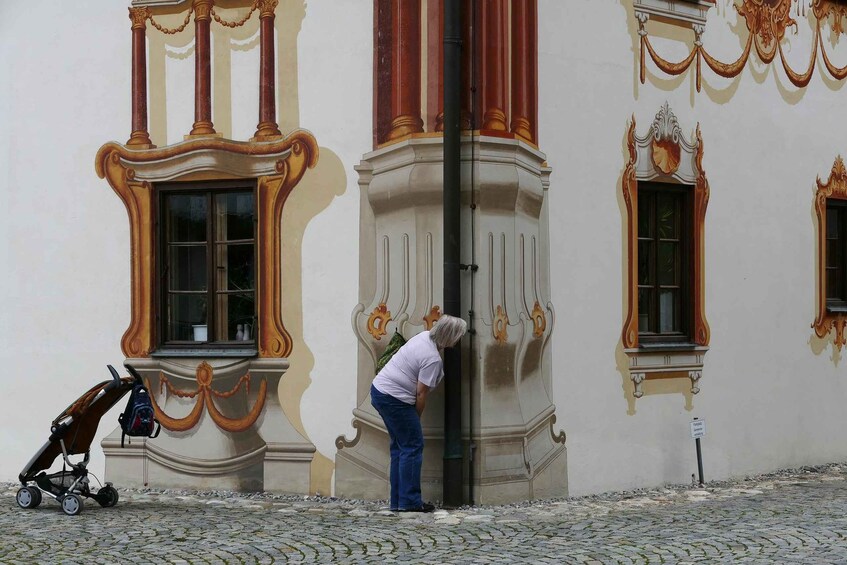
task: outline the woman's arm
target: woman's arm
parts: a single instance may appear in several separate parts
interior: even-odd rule
[[[424,384],[419,381],[417,384],[416,399],[416,409],[417,413],[420,417],[425,408],[427,395],[430,390],[430,387]]]

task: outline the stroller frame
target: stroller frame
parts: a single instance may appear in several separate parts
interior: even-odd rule
[[[107,365],[113,380],[103,382],[93,387],[59,415],[51,424],[49,440],[31,459],[18,477],[23,486],[17,491],[16,500],[19,506],[26,509],[35,508],[41,503],[43,494],[57,500],[65,514],[73,516],[82,512],[84,498],[94,499],[101,507],[111,507],[118,503],[118,492],[109,481],[95,493],[90,490],[87,466],[90,460],[90,445],[100,419],[105,412],[112,408],[142,377],[129,365],[124,365],[133,376],[129,378],[121,378],[112,366]],[[46,472],[60,452],[65,466],[62,471],[51,473]],[[71,461],[70,456],[83,453],[83,459],[75,463]]]

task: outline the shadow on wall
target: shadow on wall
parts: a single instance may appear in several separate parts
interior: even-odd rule
[[[290,365],[285,378],[281,381],[279,393],[283,410],[295,429],[309,439],[301,419],[301,400],[311,381],[310,374],[314,366],[314,357],[303,336],[303,321],[305,314],[303,310],[302,275],[302,241],[308,223],[329,206],[333,199],[343,194],[347,186],[347,179],[343,163],[336,154],[321,146],[319,161],[315,169],[309,172],[291,194],[282,214],[282,262],[284,266],[282,277],[283,296],[282,300],[283,318],[293,341],[292,353],[289,359]],[[312,466],[311,491],[326,494],[331,492],[331,479],[334,468],[333,460],[316,451]]]

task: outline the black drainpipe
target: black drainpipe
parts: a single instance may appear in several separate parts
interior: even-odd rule
[[[461,318],[460,244],[461,240],[460,211],[461,196],[460,171],[461,159],[460,132],[461,78],[461,2],[457,0],[444,2],[443,64],[443,103],[444,107],[443,158],[444,167],[443,176],[443,291],[444,313]],[[463,466],[461,436],[461,350],[459,346],[445,350],[445,383],[443,481],[443,506],[454,508],[463,505]]]

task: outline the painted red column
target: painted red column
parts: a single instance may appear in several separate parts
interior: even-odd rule
[[[510,131],[530,142],[536,143],[537,71],[537,0],[512,0],[511,92],[511,118]]]
[[[391,0],[374,0],[373,6],[374,12],[374,53],[373,63],[374,73],[373,114],[374,119],[373,128],[373,136],[374,148],[387,141],[392,119],[391,110],[391,92],[392,88],[391,71],[391,59],[392,17]]]
[[[478,11],[474,0],[462,0],[462,92],[460,114],[460,130],[478,129],[479,125],[472,123],[473,112],[479,101],[479,92],[474,93],[474,77],[478,80],[478,60],[474,55],[478,52],[478,43],[475,43],[479,34],[477,27]]]
[[[388,139],[392,140],[409,134],[423,131],[423,123],[421,117],[421,105],[420,74],[421,70],[420,51],[420,0],[402,0],[392,4],[392,76],[391,97],[392,119]]]
[[[443,132],[443,56],[444,0],[427,0],[427,41],[428,57],[427,114],[434,117],[433,122],[425,124],[428,131]]]
[[[481,25],[481,98],[482,130],[508,131],[506,111],[507,51],[507,0],[487,0],[481,3],[480,21]]]
[[[150,15],[149,8],[145,7],[129,8],[129,17],[132,22],[132,125],[131,137],[125,145],[140,148],[149,148],[153,146],[149,136],[147,118],[147,81],[146,58],[146,21]]]
[[[275,85],[274,32],[275,10],[279,0],[259,0],[260,18],[260,77],[259,100],[259,120],[255,137],[260,140],[281,136],[276,117],[275,100]]]
[[[194,0],[193,6],[195,23],[195,120],[190,135],[208,135],[216,133],[212,123],[211,108],[211,64],[210,41],[211,10],[213,5],[213,0]]]

